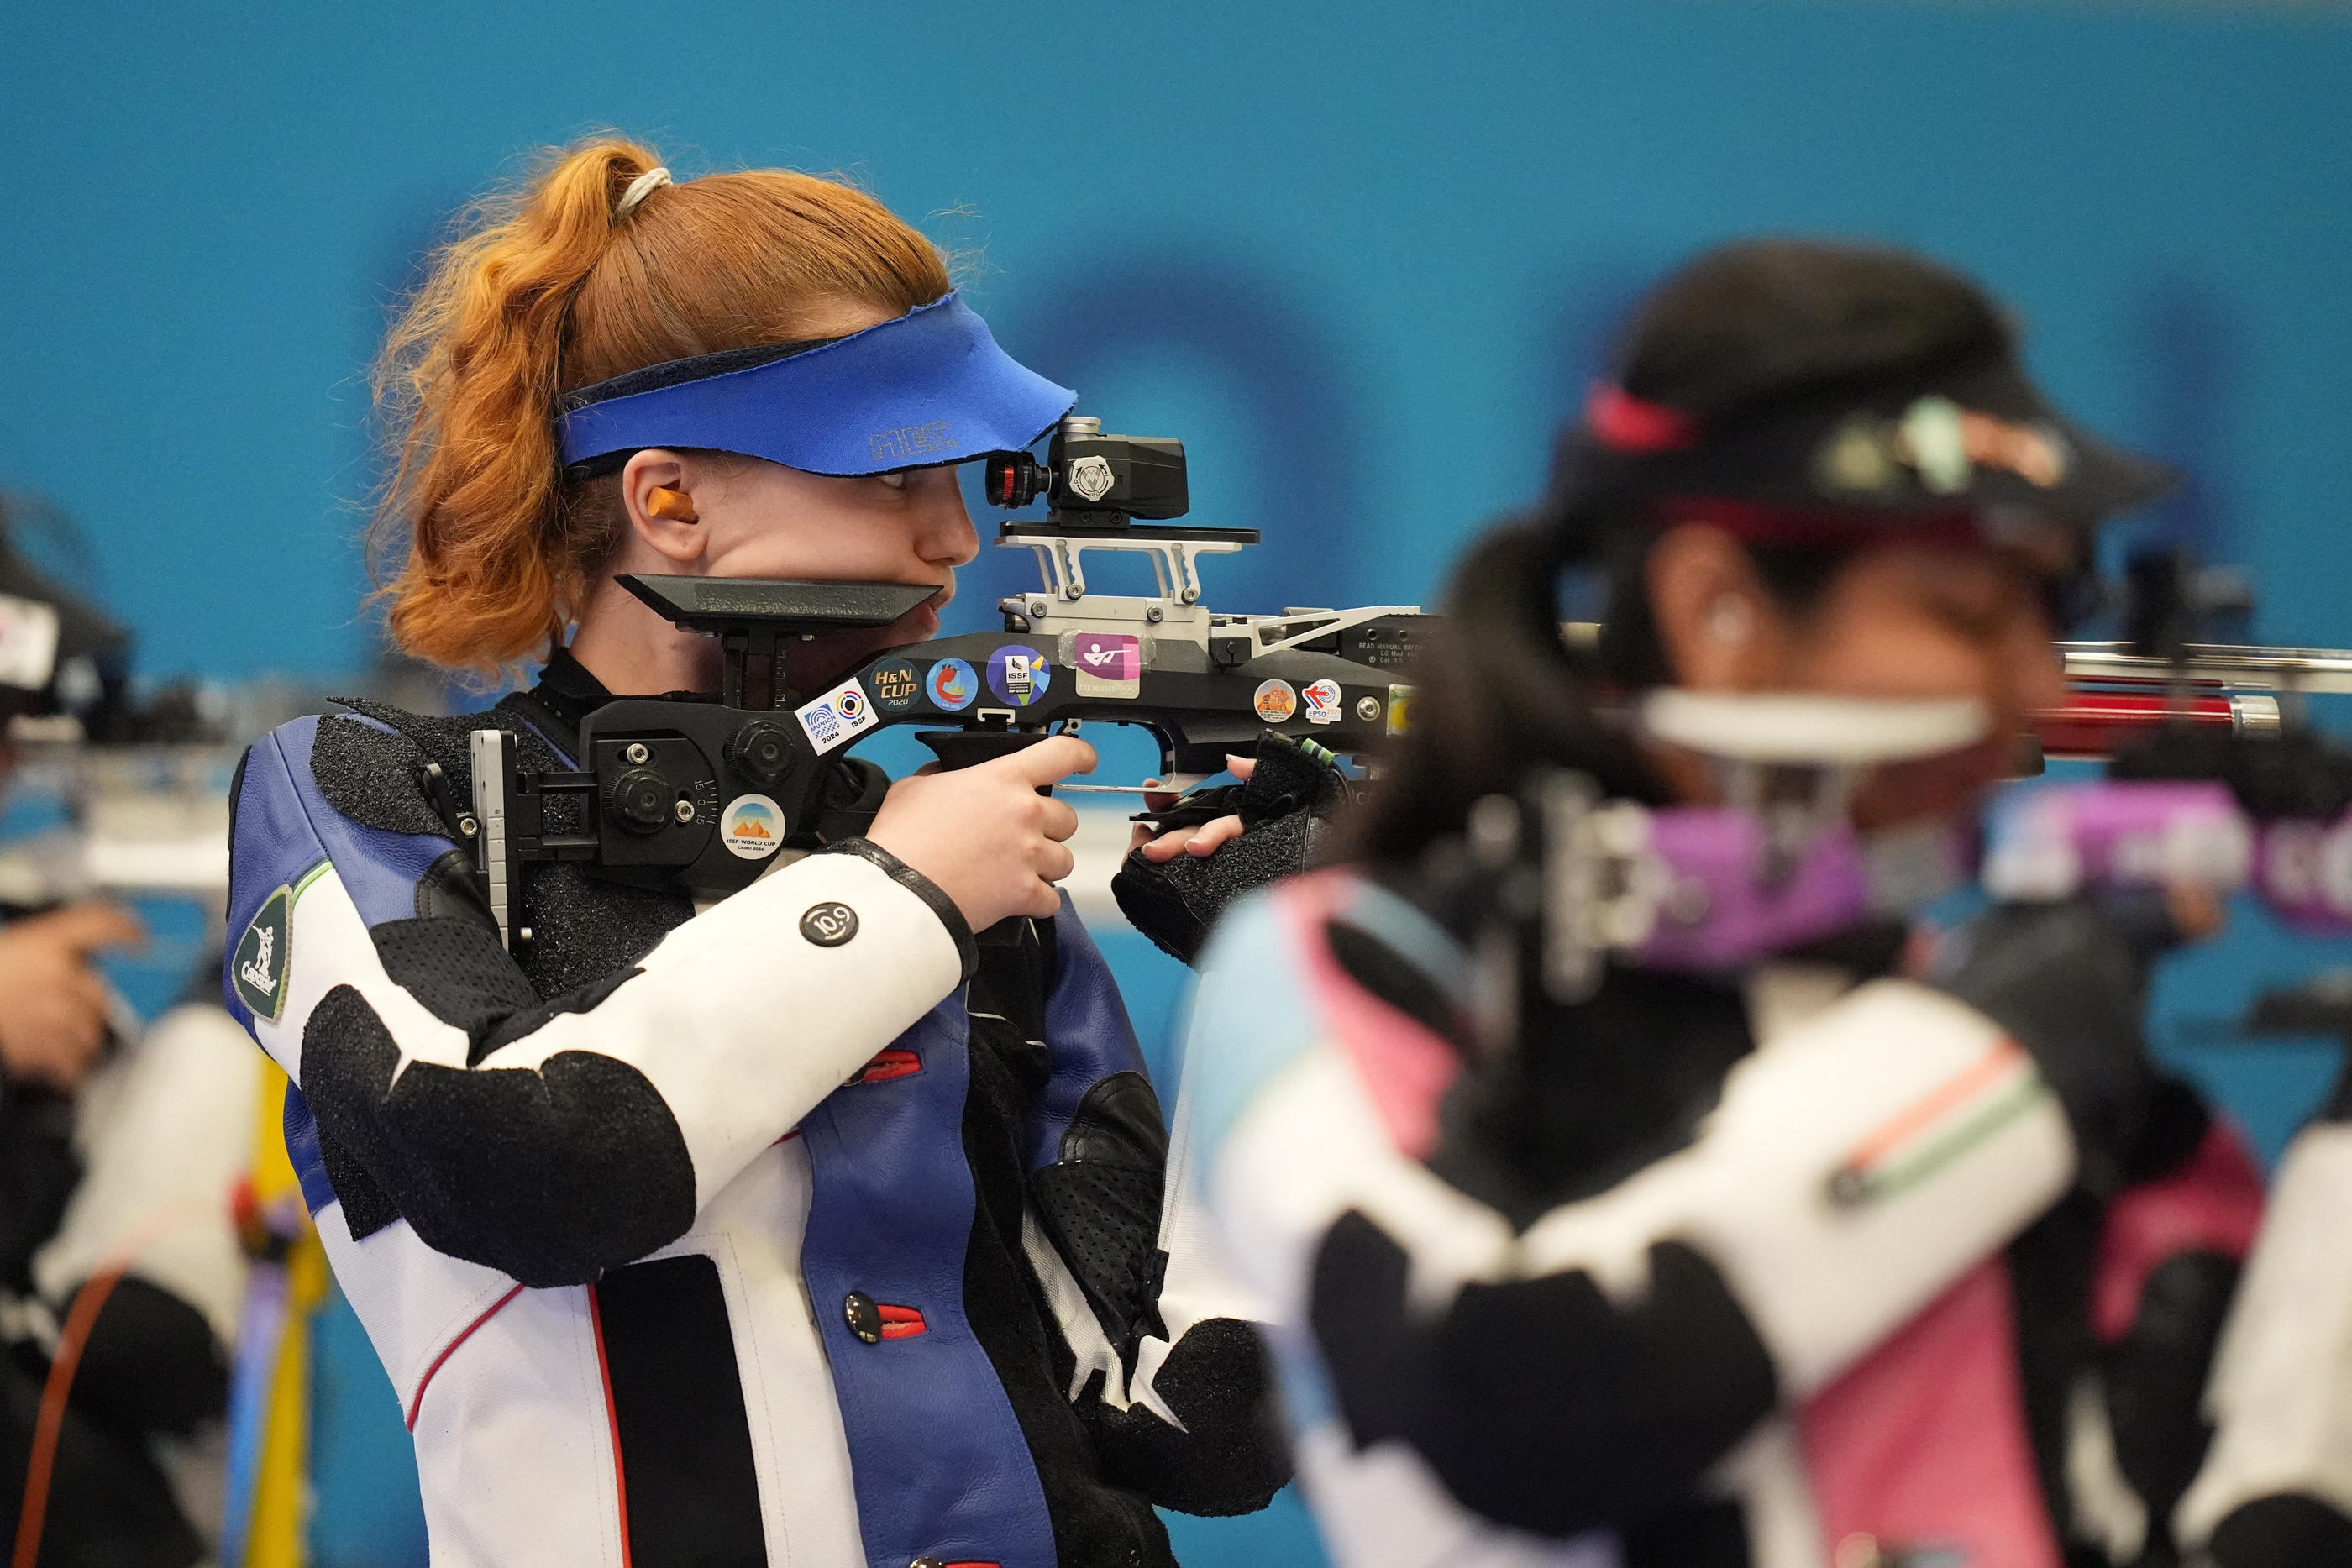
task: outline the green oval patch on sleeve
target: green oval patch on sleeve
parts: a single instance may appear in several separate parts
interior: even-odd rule
[[[242,936],[231,962],[231,980],[236,994],[257,1018],[275,1021],[284,1009],[290,967],[291,910],[298,896],[328,868],[323,861],[294,883],[281,885],[269,895]]]

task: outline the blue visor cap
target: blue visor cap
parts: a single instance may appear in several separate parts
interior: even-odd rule
[[[1076,394],[1020,365],[996,344],[983,320],[951,292],[894,319],[836,340],[728,350],[658,364],[575,391],[563,398],[559,421],[562,462],[569,466],[651,447],[712,449],[762,458],[811,473],[846,476],[955,463],[1030,445],[1075,404]]]

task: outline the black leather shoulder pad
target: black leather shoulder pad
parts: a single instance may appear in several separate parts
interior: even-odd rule
[[[1167,1135],[1156,1093],[1142,1073],[1124,1071],[1109,1075],[1087,1090],[1062,1138],[1058,1161],[1032,1172],[1029,1187],[1042,1225],[1083,1291],[1111,1343],[1125,1352],[1139,1333],[1160,1333],[1156,1299],[1160,1265],[1156,1244],[1164,1188]]]

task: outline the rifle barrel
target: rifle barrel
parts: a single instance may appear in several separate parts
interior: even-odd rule
[[[2352,695],[2352,651],[2214,644],[2189,644],[2182,663],[2132,653],[2127,643],[2117,642],[2074,642],[2059,643],[2068,680],[2118,686],[2163,687],[2181,684],[2193,687]]]

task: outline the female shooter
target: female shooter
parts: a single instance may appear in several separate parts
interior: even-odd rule
[[[1483,539],[1456,580],[1447,643],[1415,697],[1416,729],[1362,827],[1357,863],[1237,904],[1212,942],[1194,1020],[1178,1152],[1234,1267],[1268,1301],[1303,1479],[1339,1557],[1350,1564],[1916,1565],[2163,1560],[2166,1514],[2196,1467],[2205,1360],[2260,1198],[2252,1168],[2190,1092],[2151,1070],[2139,1031],[2147,937],[2087,903],[1994,909],[1949,940],[1928,981],[1901,978],[1906,909],[1953,826],[2010,765],[2028,713],[2061,695],[2051,640],[2088,564],[2091,524],[2159,490],[2160,474],[2066,422],[2027,382],[1998,308],[1966,280],[1898,252],[1778,242],[1712,252],[1660,287],[1633,322],[1617,371],[1565,440],[1553,493],[1537,517]],[[1608,592],[1597,650],[1563,643],[1558,581],[1567,567],[1595,570]]]
[[[1052,883],[1070,872],[1073,812],[1037,789],[1094,761],[1076,738],[894,786],[865,763],[839,766],[819,837],[750,846],[772,869],[720,903],[599,878],[569,862],[531,868],[510,953],[483,902],[450,800],[469,798],[468,732],[488,722],[514,731],[526,769],[575,768],[583,721],[614,694],[712,693],[719,655],[624,592],[616,573],[883,581],[938,590],[894,625],[793,643],[795,701],[831,688],[874,651],[929,636],[976,545],[954,465],[1035,440],[1073,398],[1003,354],[921,237],[862,193],[798,173],[754,170],[674,184],[649,152],[611,141],[569,152],[444,255],[388,343],[382,375],[404,439],[384,517],[404,550],[387,593],[394,640],[436,664],[488,670],[545,657],[540,680],[485,715],[439,720],[373,705],[284,727],[252,749],[239,776],[233,853],[231,1003],[292,1080],[286,1134],[331,1260],[396,1387],[415,1438],[436,1564],[1171,1563],[1152,1504],[1229,1513],[1262,1506],[1286,1467],[1259,1427],[1260,1361],[1252,1330],[1187,1292],[1157,1238],[1165,1132],[1131,1030],[1102,960]]]

